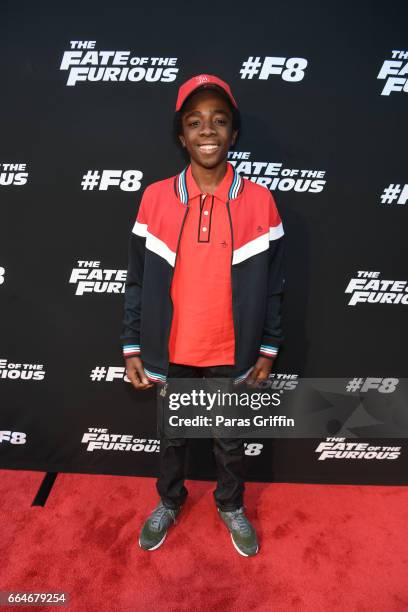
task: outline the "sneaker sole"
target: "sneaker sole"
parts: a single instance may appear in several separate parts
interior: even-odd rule
[[[235,548],[239,554],[246,557],[253,556],[257,554],[259,549],[259,546],[257,546],[257,548],[255,552],[251,555],[248,554],[243,552],[237,545],[234,540],[232,533],[230,533],[231,539],[233,544]]]
[[[151,551],[155,550],[160,547],[163,543],[166,537],[167,533],[165,533],[165,534],[161,540],[160,539],[159,543],[154,546],[150,548],[146,548],[142,547],[140,540],[140,537],[139,540],[139,545],[141,549],[147,551]]]

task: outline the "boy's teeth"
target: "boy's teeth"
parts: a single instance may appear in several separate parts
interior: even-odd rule
[[[200,149],[206,151],[212,151],[216,149],[217,147],[217,145],[200,145]]]

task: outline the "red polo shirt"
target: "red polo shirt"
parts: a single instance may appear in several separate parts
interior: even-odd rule
[[[189,208],[181,236],[170,293],[173,304],[173,316],[169,340],[169,362],[196,366],[234,365],[235,342],[232,311],[231,268],[232,247],[230,222],[226,203],[233,176],[232,166],[227,162],[227,172],[213,195],[202,193],[192,174],[191,165],[187,169],[186,178],[189,197],[188,204]]]

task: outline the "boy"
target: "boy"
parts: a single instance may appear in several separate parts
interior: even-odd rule
[[[189,79],[179,89],[174,123],[177,136],[191,159],[189,165],[177,176],[153,183],[145,189],[130,240],[122,339],[127,374],[136,390],[148,389],[155,383],[164,385],[169,377],[229,377],[237,384],[246,380],[253,382],[268,378],[283,337],[281,326],[281,302],[283,290],[283,228],[274,200],[269,190],[241,177],[227,160],[228,151],[236,143],[240,126],[240,114],[229,85],[216,76],[203,74]],[[234,546],[242,556],[251,556],[259,552],[256,531],[245,516],[243,505],[244,477],[244,444],[242,439],[213,439],[218,481],[214,496],[219,515],[229,529]],[[169,439],[162,435],[160,446],[160,466],[157,487],[161,500],[144,524],[138,543],[144,550],[154,550],[161,545],[171,524],[175,523],[187,493],[184,483],[186,439]]]

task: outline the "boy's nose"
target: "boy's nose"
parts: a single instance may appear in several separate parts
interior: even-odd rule
[[[213,124],[210,122],[212,121],[203,121],[202,124],[201,128],[201,132],[203,135],[207,135],[215,133],[215,130]]]

